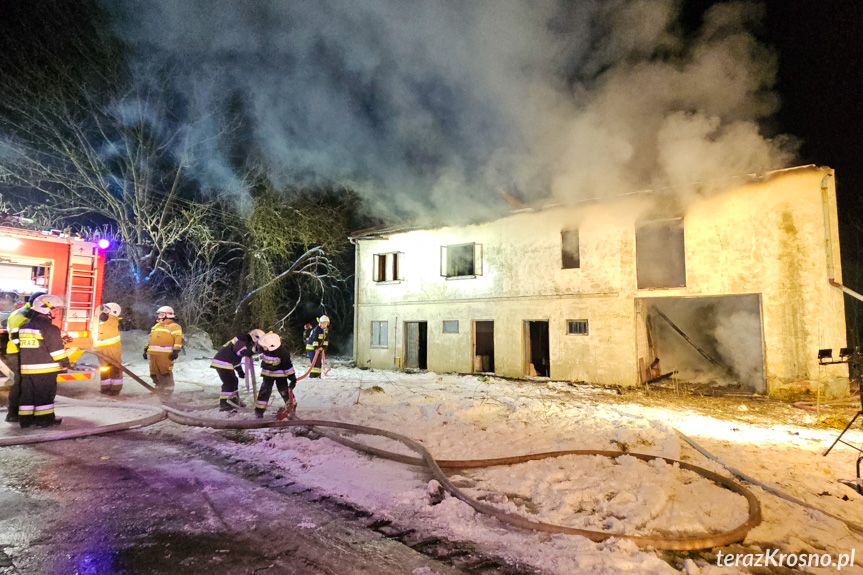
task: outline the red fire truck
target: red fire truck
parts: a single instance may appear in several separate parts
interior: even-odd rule
[[[6,320],[11,312],[24,304],[33,293],[44,292],[60,296],[65,302],[61,317],[55,318],[55,323],[72,342],[67,345],[73,360],[82,353],[77,349],[92,347],[94,331],[97,327],[102,294],[105,261],[104,249],[108,247],[106,243],[87,241],[60,231],[36,231],[0,226],[0,323],[2,340],[6,341]],[[83,370],[58,376],[58,381],[93,378],[95,373]]]

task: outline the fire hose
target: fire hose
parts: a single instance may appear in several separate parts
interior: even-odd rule
[[[579,535],[598,542],[612,538],[629,540],[641,547],[670,550],[694,550],[723,546],[743,540],[751,529],[762,521],[760,503],[753,493],[733,480],[703,468],[684,462],[653,455],[619,451],[591,450],[574,450],[547,452],[500,458],[465,460],[436,460],[424,446],[406,436],[387,430],[348,423],[322,420],[249,420],[237,421],[196,416],[190,411],[163,401],[161,407],[123,402],[125,407],[158,409],[158,413],[131,422],[109,425],[85,431],[54,432],[21,438],[8,438],[0,441],[0,445],[14,445],[79,437],[153,424],[165,418],[182,425],[220,429],[236,429],[245,430],[271,428],[276,429],[298,427],[313,428],[332,440],[366,453],[406,464],[426,467],[445,490],[477,511],[519,528],[541,532]],[[464,469],[508,465],[569,455],[582,456],[599,456],[613,458],[628,456],[644,461],[661,460],[676,467],[693,472],[746,499],[748,512],[746,521],[731,530],[692,536],[632,535],[589,530],[535,521],[478,501],[465,494],[450,481],[443,469]],[[321,428],[339,429],[367,435],[385,437],[401,443],[420,456],[413,457],[367,446],[338,435],[321,431]],[[120,369],[150,391],[156,391],[130,370],[95,350],[87,349],[102,360]],[[104,406],[104,403],[75,401],[79,404]]]

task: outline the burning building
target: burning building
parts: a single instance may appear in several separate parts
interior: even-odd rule
[[[660,192],[642,192],[565,206],[520,210],[493,222],[433,229],[388,228],[360,231],[351,236],[356,248],[354,356],[359,366],[493,374],[517,378],[534,376],[626,386],[639,385],[670,373],[685,380],[732,384],[757,393],[778,393],[791,389],[826,389],[831,396],[847,393],[847,365],[819,363],[819,349],[844,347],[846,338],[834,177],[830,168],[807,166],[749,177],[734,188],[685,204],[660,202]]]

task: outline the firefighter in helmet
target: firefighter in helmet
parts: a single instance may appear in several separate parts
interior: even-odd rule
[[[328,346],[328,328],[330,321],[327,315],[322,315],[318,320],[318,324],[313,328],[306,341],[306,351],[311,364],[310,378],[320,378],[323,360],[323,356]]]
[[[260,338],[259,344],[262,349],[261,360],[261,368],[262,382],[255,405],[255,414],[257,418],[262,418],[269,401],[273,385],[275,384],[287,407],[292,407],[291,402],[290,392],[296,385],[297,380],[288,348],[282,345],[280,335],[273,333],[267,333]]]
[[[170,397],[174,390],[174,383],[172,371],[174,362],[178,357],[183,344],[183,335],[181,326],[175,322],[175,314],[173,308],[164,305],[157,310],[158,323],[151,328],[147,345],[143,354],[144,360],[149,358],[150,374],[158,393],[164,397]]]
[[[64,302],[59,296],[47,294],[36,297],[31,306],[31,319],[21,326],[18,333],[20,352],[21,386],[18,411],[20,427],[25,428],[35,424],[41,428],[61,424],[61,419],[55,417],[54,402],[57,389],[57,374],[71,366],[63,342],[59,328],[52,323],[56,310],[64,306]]]
[[[30,319],[32,315],[31,311],[32,305],[36,298],[46,293],[44,292],[37,292],[31,295],[27,303],[10,314],[7,320],[7,329],[9,333],[5,360],[12,374],[13,384],[9,392],[9,402],[6,422],[19,422],[18,410],[20,393],[21,372],[20,374],[19,334],[20,327]]]
[[[247,333],[241,334],[233,338],[223,345],[212,360],[210,367],[216,369],[222,383],[219,407],[220,411],[236,411],[237,407],[242,405],[239,399],[238,388],[238,378],[246,378],[242,365],[244,358],[252,356],[260,339],[265,333],[259,329],[254,329]]]
[[[103,305],[99,318],[97,337],[95,343],[96,350],[99,354],[100,368],[100,393],[115,396],[120,394],[123,384],[123,374],[119,366],[122,362],[121,354],[122,350],[121,337],[119,331],[119,323],[121,308],[118,304],[111,302]]]

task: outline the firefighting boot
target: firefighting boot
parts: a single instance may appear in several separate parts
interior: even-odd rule
[[[259,419],[262,419],[264,416],[264,409],[258,408],[256,408],[255,411],[255,417]]]

